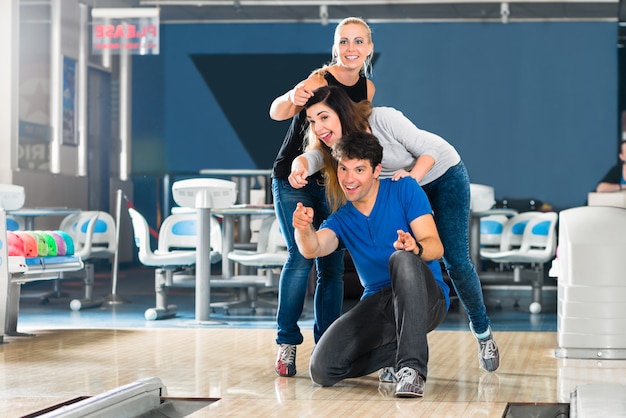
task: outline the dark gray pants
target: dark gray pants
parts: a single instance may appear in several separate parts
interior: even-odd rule
[[[310,365],[310,374],[313,382],[325,386],[331,386],[344,379],[367,375],[383,367],[392,366],[398,370],[403,367],[410,367],[416,370],[426,379],[427,374],[428,352],[427,333],[436,328],[444,318],[447,312],[445,298],[430,269],[420,258],[410,252],[397,251],[390,256],[389,264],[391,285],[364,299],[333,323],[320,339],[313,352]]]

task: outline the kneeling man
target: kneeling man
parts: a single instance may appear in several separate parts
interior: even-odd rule
[[[397,382],[395,395],[399,397],[422,397],[427,376],[428,352],[427,333],[436,328],[445,317],[449,304],[449,289],[443,280],[439,260],[443,254],[443,247],[439,238],[428,199],[419,185],[410,177],[397,180],[379,179],[383,149],[374,135],[363,132],[343,137],[333,148],[333,156],[338,162],[337,175],[339,183],[347,199],[347,203],[325,221],[316,232],[312,226],[313,209],[299,203],[293,215],[296,242],[301,253],[308,258],[322,257],[331,253],[340,246],[345,246],[351,255],[364,290],[363,296],[356,306],[343,315],[329,327],[317,344],[311,357],[310,372],[313,381],[323,386],[331,386],[344,379],[363,376],[378,370],[381,381]]]

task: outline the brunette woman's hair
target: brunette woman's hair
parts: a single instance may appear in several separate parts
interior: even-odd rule
[[[341,124],[342,132],[342,137],[350,134],[369,130],[368,120],[373,108],[369,101],[354,103],[342,88],[335,86],[324,86],[315,90],[313,95],[305,105],[305,109],[320,103],[328,107],[337,114]],[[305,141],[305,150],[319,150],[323,152],[324,164],[322,170],[325,183],[326,195],[331,211],[334,212],[346,202],[345,196],[338,182],[337,175],[337,161],[332,157],[330,148],[317,138],[314,132],[309,126]]]

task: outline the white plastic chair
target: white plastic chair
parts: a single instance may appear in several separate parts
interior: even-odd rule
[[[83,260],[96,259],[109,259],[114,255],[117,247],[116,226],[115,220],[109,213],[102,211],[86,211],[80,213],[76,222],[72,225],[75,249],[75,254],[80,255]]]
[[[182,267],[195,265],[196,259],[196,250],[153,251],[151,247],[150,232],[146,219],[136,209],[130,208],[128,210],[131,220],[133,228],[135,245],[138,249],[138,256],[139,260],[143,265],[156,268],[155,273],[156,307],[147,309],[144,315],[147,320],[154,320],[174,317],[177,312],[177,305],[167,305],[167,289],[173,285],[173,271]]]
[[[279,222],[274,215],[269,215],[263,219],[259,230],[257,247],[255,251],[238,249],[232,251],[227,255],[228,259],[243,266],[250,267],[265,273],[264,286],[260,289],[269,290],[277,290],[280,271],[286,262],[288,256],[287,245],[280,230]],[[248,299],[212,304],[212,307],[221,307],[227,310],[237,307],[249,307],[254,311],[259,307],[275,308],[277,304],[267,302],[259,299],[258,295],[259,285],[248,287]],[[232,278],[236,280],[255,276],[240,275]]]
[[[287,245],[281,232],[279,224],[275,216],[271,215],[266,217],[263,221],[260,228],[257,247],[256,251],[240,250],[234,250],[227,255],[228,259],[235,262],[246,266],[258,268],[267,268],[282,267],[286,262],[288,253],[287,249]]]
[[[480,218],[480,239],[481,251],[498,251],[500,248],[504,226],[510,218],[504,215],[489,215],[484,217]]]
[[[110,260],[115,254],[117,247],[116,223],[112,215],[104,211],[85,211],[69,215],[62,220],[59,229],[67,233],[72,237],[74,244],[74,254],[79,256],[84,263],[84,270],[78,273],[83,277],[84,287],[84,297],[80,299],[75,299],[70,302],[70,308],[75,311],[87,308],[100,306],[104,300],[95,300],[93,294],[95,267],[95,260]],[[62,273],[61,279],[75,277],[76,273]]]
[[[172,248],[167,238],[170,227],[164,221],[165,227],[161,226],[159,236],[162,242],[161,246],[164,250],[159,249],[152,251],[150,244],[150,233],[146,219],[135,209],[128,208],[134,231],[135,243],[138,248],[139,261],[146,266],[155,267],[155,277],[156,307],[147,309],[145,313],[146,320],[166,319],[176,316],[178,308],[174,305],[168,305],[167,298],[169,287],[195,286],[195,274],[192,269],[196,262],[196,249],[178,250]],[[251,293],[255,293],[252,289],[265,286],[264,281],[259,279],[255,276],[243,276],[225,279],[218,277],[210,279],[211,287],[247,289]],[[216,241],[215,245],[220,245],[217,241],[221,241],[221,230],[218,223],[214,224],[211,234],[211,241]],[[183,227],[188,230],[185,243],[179,242],[178,245],[189,246],[195,246],[195,237],[189,235],[191,223]],[[168,224],[175,225],[176,220],[186,219],[191,220],[185,216],[195,217],[195,214],[177,214]],[[215,262],[220,260],[215,256]],[[163,232],[164,238],[160,237]]]
[[[165,253],[178,250],[196,250],[197,244],[196,228],[197,218],[197,214],[195,210],[190,211],[174,213],[166,218],[161,225],[159,231],[157,248],[159,253]],[[219,222],[215,217],[211,216],[210,235],[210,242],[211,246],[210,257],[210,263],[214,264],[222,261],[222,243],[223,239],[221,226]],[[175,271],[172,278],[172,286],[194,286],[196,278],[195,275],[195,266],[189,266],[179,271]]]
[[[523,212],[509,218],[503,226],[499,249],[495,252],[484,250],[486,251],[481,250],[481,257],[496,261],[497,258],[503,257],[506,252],[519,249],[522,243],[525,229],[529,221],[543,214],[543,212]]]
[[[555,212],[526,212],[515,216],[508,221],[504,228],[500,251],[481,251],[481,257],[500,263],[509,264],[513,270],[513,282],[521,282],[521,273],[523,269],[533,269],[535,274],[531,282],[532,288],[532,301],[529,308],[532,313],[540,313],[542,299],[541,290],[544,278],[544,263],[550,261],[555,258],[557,237],[556,226],[559,215]],[[521,238],[519,247],[516,246],[521,232]]]
[[[191,213],[179,213],[173,214],[164,219],[159,231],[158,248],[159,252],[165,252],[175,250],[195,250],[197,243],[196,230],[197,214],[193,212]],[[212,264],[220,262],[222,258],[222,243],[223,239],[222,235],[221,226],[216,217],[211,217],[210,233],[211,253],[210,258]]]

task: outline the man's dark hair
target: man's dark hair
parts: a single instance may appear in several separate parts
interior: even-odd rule
[[[355,132],[343,137],[333,146],[332,155],[338,161],[345,159],[350,159],[369,160],[371,164],[372,168],[374,168],[381,163],[383,154],[383,148],[375,136],[366,132]]]

